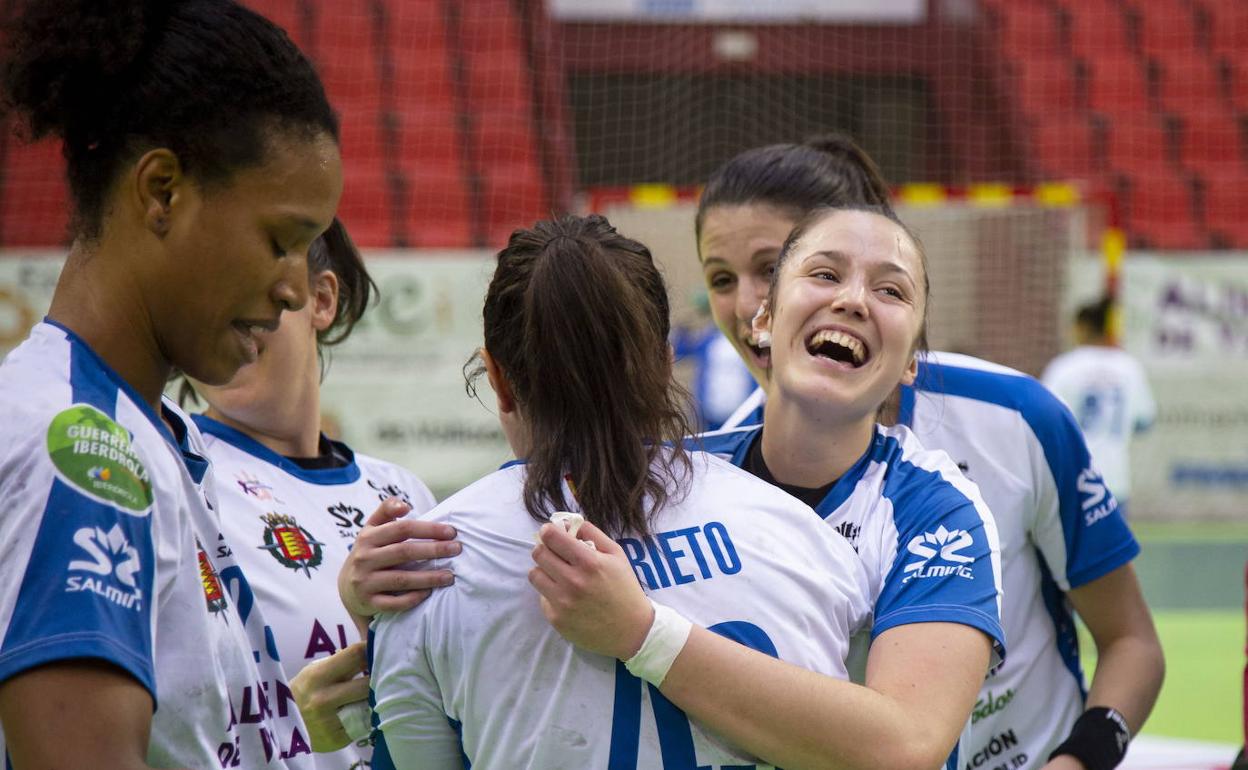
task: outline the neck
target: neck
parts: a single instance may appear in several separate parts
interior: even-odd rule
[[[142,294],[132,272],[125,268],[133,262],[104,244],[89,249],[80,242],[75,242],[60,275],[47,316],[71,330],[81,338],[159,414],[160,397],[171,374],[171,364],[160,347]]]
[[[828,484],[842,477],[869,448],[875,428],[874,414],[848,422],[837,422],[828,415],[826,409],[808,408],[781,397],[776,387],[768,393],[769,398],[765,412],[762,439],[762,453],[768,469],[779,482],[788,485],[813,488]]]
[[[211,406],[205,410],[205,415],[246,435],[281,456],[305,458],[318,456],[320,447],[319,404],[317,409],[312,410],[306,419],[300,420],[288,414],[263,426],[245,423],[230,417]]]

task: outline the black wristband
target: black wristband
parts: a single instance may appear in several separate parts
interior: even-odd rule
[[[1088,710],[1077,719],[1068,738],[1050,754],[1049,761],[1060,755],[1069,755],[1075,757],[1089,770],[1113,770],[1124,758],[1130,738],[1130,732],[1125,720],[1119,712],[1109,707],[1095,707]]]

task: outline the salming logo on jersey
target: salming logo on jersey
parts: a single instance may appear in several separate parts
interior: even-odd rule
[[[1115,512],[1119,506],[1118,500],[1109,494],[1100,474],[1092,468],[1086,468],[1079,474],[1076,484],[1080,496],[1081,508],[1084,513],[1086,527],[1090,526]]]
[[[226,595],[218,575],[202,546],[197,539],[196,544],[200,578],[204,592],[207,608],[212,614],[218,614],[225,610],[228,605]]]
[[[379,484],[371,479],[366,479],[368,486],[377,491],[379,500],[383,501],[392,497],[396,497],[411,506],[412,501],[409,495],[403,488],[398,485],[393,483],[385,484]]]
[[[319,567],[323,559],[322,542],[316,540],[307,529],[300,526],[293,516],[271,513],[260,517],[267,525],[263,535],[266,544],[258,547],[270,552],[279,563],[288,568],[301,571],[311,579],[311,570]]]
[[[911,539],[907,546],[907,551],[919,558],[906,564],[902,571],[907,574],[901,582],[905,583],[915,578],[944,577],[954,575],[968,579],[973,579],[973,573],[970,565],[975,558],[959,552],[973,545],[974,541],[972,535],[967,531],[958,529],[948,530],[942,525],[933,532],[926,532]],[[947,564],[928,564],[937,556]]]
[[[142,610],[142,591],[135,579],[141,568],[138,551],[129,542],[117,523],[107,532],[97,527],[86,527],[78,529],[73,536],[73,542],[84,552],[87,558],[72,559],[68,564],[68,571],[90,574],[71,574],[66,580],[66,592],[93,592],[107,600],[127,609]]]

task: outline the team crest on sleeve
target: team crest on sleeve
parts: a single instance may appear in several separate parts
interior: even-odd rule
[[[948,530],[942,525],[933,532],[926,532],[911,539],[906,547],[910,554],[918,558],[906,564],[902,571],[907,574],[901,582],[906,583],[915,578],[943,577],[953,575],[968,579],[973,579],[973,573],[969,565],[975,558],[960,552],[974,544],[973,536],[967,531],[958,529]],[[943,561],[945,564],[932,564],[933,560]]]
[[[49,425],[46,438],[47,451],[59,478],[92,499],[116,507],[123,512],[133,515],[147,515],[153,503],[153,492],[149,472],[133,449],[130,432],[95,407],[85,404],[76,404],[56,414]]]
[[[270,513],[260,517],[267,525],[263,534],[265,545],[258,547],[270,552],[279,563],[291,569],[300,570],[310,579],[311,575],[310,570],[319,567],[323,559],[323,543],[315,539],[308,530],[299,525],[293,516]]]
[[[207,553],[197,539],[196,541],[199,572],[208,610],[215,615],[225,610],[228,605],[225,592],[222,584],[216,571],[208,557]]]

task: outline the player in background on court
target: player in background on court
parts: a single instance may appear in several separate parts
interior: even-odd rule
[[[907,429],[879,426],[876,415],[899,383],[914,378],[917,353],[924,348],[928,286],[922,244],[885,208],[860,205],[844,209],[819,209],[798,224],[780,250],[766,310],[758,315],[755,338],[772,353],[771,399],[764,426],[725,431],[692,442],[813,506],[827,526],[848,538],[867,572],[874,615],[865,667],[855,672],[866,687],[815,675],[750,652],[695,626],[661,692],[713,731],[782,767],[913,768],[962,767],[955,749],[983,679],[1004,653],[1000,627],[999,558],[994,524],[977,491],[943,452],[926,452]],[[639,639],[663,630],[637,620],[645,601],[622,555],[589,553],[565,533],[545,527],[532,578],[555,628],[582,647],[625,660],[635,653]]]
[[[704,290],[699,289],[692,302],[695,312],[687,324],[674,323],[672,343],[676,362],[688,364],[692,370],[691,387],[699,431],[713,430],[719,427],[754,389],[754,381],[732,346],[723,335],[710,317],[708,301]]]
[[[436,506],[429,518],[454,525],[465,550],[453,560],[457,580],[408,613],[376,618],[372,680],[384,745],[397,768],[461,768],[502,769],[767,767],[693,723],[658,693],[670,643],[626,663],[576,649],[551,629],[527,580],[538,529],[557,511],[576,511],[598,526],[597,547],[618,555],[640,601],[633,616],[635,635],[623,643],[637,649],[656,612],[641,594],[640,582],[655,600],[731,639],[796,665],[843,680],[850,636],[868,620],[867,577],[846,540],[824,527],[803,504],[710,455],[681,448],[687,424],[671,373],[667,292],[647,248],[615,232],[603,217],[566,217],[514,232],[499,258],[485,301],[481,367],[495,393],[500,421],[517,459]],[[688,624],[659,609],[673,637],[688,632]],[[379,740],[373,768],[387,768]]]
[[[264,618],[219,531],[218,511],[198,429],[161,393],[175,368],[206,383],[224,383],[257,355],[260,335],[307,301],[306,250],[331,223],[343,187],[337,121],[313,67],[278,27],[231,0],[102,3],[79,0],[26,2],[5,34],[2,82],[5,107],[23,117],[33,138],[62,138],[73,210],[71,246],[46,318],[0,367],[0,670],[0,749],[6,768],[117,768],[304,767],[309,752],[298,712],[280,690],[286,683],[279,666],[264,654]]]
[[[1157,697],[1164,669],[1162,651],[1130,563],[1139,548],[1091,462],[1081,435],[1068,410],[1032,377],[979,359],[946,353],[921,355],[914,385],[901,388],[900,423],[911,427],[925,447],[944,449],[977,485],[995,517],[1001,541],[1005,601],[1003,620],[1011,655],[1002,668],[985,682],[971,717],[971,739],[964,743],[964,762],[976,767],[1077,768],[1079,755],[1087,768],[1112,767],[1123,752],[1118,737],[1128,733],[1106,716],[1109,708],[1123,715],[1131,734],[1139,731]],[[762,386],[727,424],[758,425],[770,376],[768,351],[757,347],[749,324],[764,299],[777,252],[794,223],[811,207],[849,202],[887,203],[889,192],[870,158],[847,138],[834,136],[803,145],[775,145],[742,152],[713,173],[702,195],[698,215],[698,244],[716,321],[736,347]],[[1087,693],[1078,659],[1072,607],[1088,625],[1097,648],[1098,665]]]
[[[207,404],[206,412],[193,418],[203,435],[217,481],[223,532],[270,623],[283,670],[300,696],[296,675],[314,660],[323,661],[321,675],[328,677],[320,714],[303,703],[318,768],[342,770],[366,765],[371,755],[371,745],[348,745],[336,708],[368,697],[364,650],[356,622],[336,598],[338,573],[369,514],[388,498],[400,498],[417,515],[431,509],[435,501],[426,486],[408,471],[387,462],[354,453],[347,445],[328,439],[320,430],[320,386],[326,367],[323,348],[342,343],[365,312],[376,287],[340,220],[335,219],[329,230],[314,242],[308,253],[308,301],[301,310],[285,313],[277,330],[258,335],[258,356],[225,385],[194,384],[195,393]],[[433,543],[423,558],[457,552],[458,543]]]
[[[1156,406],[1142,366],[1134,357],[1113,343],[1109,328],[1112,300],[1106,297],[1079,309],[1074,326],[1075,348],[1057,356],[1046,366],[1041,378],[1044,384],[1068,405],[1084,434],[1088,447],[1106,486],[1117,500],[1123,517],[1127,515],[1130,492],[1130,444],[1136,435],[1151,428],[1156,416]]]

